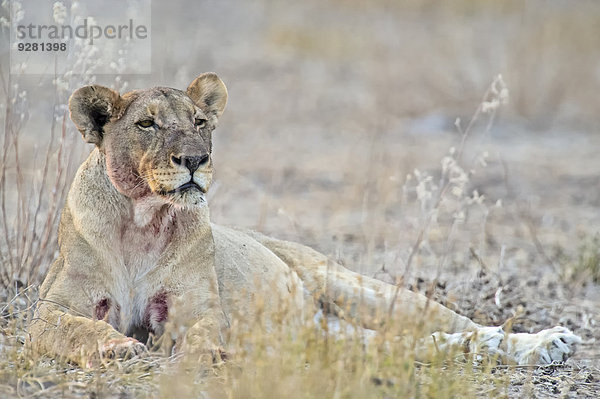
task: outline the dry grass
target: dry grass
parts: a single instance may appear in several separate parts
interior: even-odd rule
[[[112,76],[71,79],[67,90],[3,72],[0,244],[2,286],[0,346],[0,397],[367,397],[593,397],[600,388],[599,353],[596,349],[599,292],[598,285],[598,181],[600,139],[590,131],[600,125],[595,105],[599,51],[598,4],[589,1],[570,8],[560,2],[462,1],[452,2],[307,2],[288,4],[269,2],[200,5],[191,13],[189,5],[153,4],[156,63],[152,77],[124,77],[132,87],[156,84],[184,87],[198,72],[216,69],[230,87],[230,105],[215,136],[216,183],[210,201],[214,221],[251,228],[311,245],[353,269],[387,281],[407,285],[484,324],[500,324],[520,312],[513,329],[532,332],[561,322],[585,338],[579,354],[566,366],[542,368],[475,367],[450,355],[427,365],[416,363],[403,342],[365,347],[357,337],[338,339],[318,333],[310,325],[298,331],[279,330],[266,334],[259,322],[253,332],[231,337],[236,357],[228,363],[202,369],[173,359],[153,356],[86,371],[48,359],[35,359],[23,352],[27,321],[36,298],[36,288],[56,252],[56,223],[65,188],[85,152],[68,120],[62,123],[67,92],[94,78],[107,85],[123,85]],[[488,114],[479,115],[464,146],[453,118],[468,115],[489,81],[500,70],[511,88],[511,99],[495,128],[487,129]],[[175,42],[172,25],[178,25],[182,46],[164,44]]]

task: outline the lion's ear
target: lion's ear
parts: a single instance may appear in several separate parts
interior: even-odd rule
[[[216,74],[211,72],[207,72],[200,75],[191,83],[187,89],[187,94],[194,102],[200,108],[208,115],[216,115],[217,118],[220,117],[224,110],[227,103],[228,96],[226,86]]]
[[[102,141],[104,133],[103,127],[114,113],[120,98],[119,93],[109,88],[97,85],[85,86],[75,91],[70,97],[69,102],[70,117],[78,129],[82,134],[85,141],[99,146]]]

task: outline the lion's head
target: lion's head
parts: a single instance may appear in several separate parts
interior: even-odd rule
[[[121,95],[112,89],[96,85],[82,87],[72,94],[69,104],[71,118],[87,142],[94,143],[105,156],[107,174],[118,191],[133,199],[153,197],[175,205],[190,207],[205,204],[205,196],[212,179],[212,132],[227,103],[227,91],[223,82],[213,73],[205,73],[196,78],[185,91],[161,87],[134,91]]]

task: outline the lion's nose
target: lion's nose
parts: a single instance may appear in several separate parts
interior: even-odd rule
[[[180,156],[182,157],[171,156],[171,161],[176,165],[182,165],[186,167],[192,175],[201,165],[203,165],[208,162],[209,158],[209,154],[205,154],[200,156]]]

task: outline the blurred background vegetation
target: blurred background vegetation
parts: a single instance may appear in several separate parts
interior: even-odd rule
[[[594,1],[467,1],[347,1],[299,2],[256,1],[251,3],[206,1],[200,4],[154,5],[154,77],[174,85],[181,85],[189,78],[185,72],[190,68],[218,69],[231,84],[250,81],[261,83],[262,97],[276,98],[277,103],[293,101],[271,91],[288,88],[315,98],[315,106],[325,114],[340,106],[348,111],[368,113],[372,106],[387,118],[415,117],[440,112],[452,115],[468,112],[495,73],[502,73],[511,88],[511,115],[523,119],[532,127],[544,130],[557,122],[589,123],[597,127],[596,89],[600,78],[598,62],[600,58],[600,5]]]

